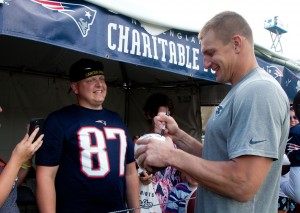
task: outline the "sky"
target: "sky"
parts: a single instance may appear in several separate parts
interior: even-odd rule
[[[266,48],[271,49],[272,43],[272,39],[269,31],[264,28],[264,21],[269,18],[273,18],[277,15],[282,24],[286,26],[288,32],[281,35],[280,40],[281,45],[283,51],[282,56],[292,59],[296,60],[300,60],[300,16],[299,7],[296,6],[297,1],[293,0],[288,0],[284,1],[278,0],[260,0],[248,1],[248,4],[246,1],[226,0],[228,1],[223,0],[218,2],[223,2],[223,5],[218,5],[217,7],[219,11],[226,10],[232,10],[241,14],[247,20],[251,27],[253,31],[254,38],[254,42]],[[275,37],[275,34],[272,36]]]
[[[282,48],[282,55],[279,51],[278,53],[285,57],[296,60],[300,60],[300,14],[298,5],[296,0],[284,0],[286,1],[278,0],[247,0],[249,1],[241,0],[211,0],[207,1],[195,0],[184,0],[186,6],[181,5],[178,11],[185,10],[185,7],[190,11],[188,17],[191,23],[190,24],[195,26],[202,25],[213,16],[221,11],[228,10],[234,11],[240,14],[247,20],[253,31],[254,41],[257,44],[274,51],[274,49],[271,49],[272,43],[272,39],[269,31],[264,28],[264,24],[266,19],[274,18],[274,16],[277,16],[283,25],[287,27],[288,32],[281,35],[280,40]],[[278,45],[276,50],[280,49]],[[274,33],[272,37],[276,37]]]
[[[281,35],[280,40],[282,48],[282,53],[276,52],[283,56],[295,60],[300,60],[300,56],[298,48],[300,48],[300,14],[297,0],[251,0],[210,0],[206,1],[202,0],[143,0],[86,0],[128,16],[140,20],[142,19],[147,22],[158,25],[167,25],[173,28],[197,32],[200,30],[204,23],[216,14],[225,10],[229,10],[234,11],[240,14],[247,20],[253,31],[254,41],[257,44],[275,52],[275,50],[271,49],[272,43],[272,39],[269,31],[264,28],[265,20],[277,16],[283,25],[287,27],[288,32]]]

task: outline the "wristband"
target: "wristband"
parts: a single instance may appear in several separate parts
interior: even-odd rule
[[[32,166],[31,162],[27,162],[29,163],[24,163],[22,164],[22,168],[26,170],[30,168]]]

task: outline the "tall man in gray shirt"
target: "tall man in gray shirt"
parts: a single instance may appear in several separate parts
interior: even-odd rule
[[[199,34],[204,61],[205,68],[216,70],[216,80],[220,83],[231,83],[232,89],[212,114],[207,124],[204,146],[198,141],[180,129],[172,117],[160,114],[155,117],[157,133],[166,122],[167,129],[165,130],[166,136],[171,136],[175,144],[181,149],[173,149],[168,137],[166,143],[160,143],[154,139],[145,139],[137,144],[148,144],[138,149],[135,154],[139,164],[149,170],[154,167],[173,166],[185,172],[197,180],[199,184],[196,203],[196,212],[205,213],[277,213],[277,203],[281,165],[281,161],[285,148],[289,130],[289,101],[284,91],[276,80],[259,67],[255,57],[252,30],[244,18],[235,12],[225,11],[217,15],[207,22]]]

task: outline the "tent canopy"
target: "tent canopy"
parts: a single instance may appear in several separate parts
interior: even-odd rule
[[[0,6],[0,34],[1,56],[0,65],[1,70],[24,72],[67,78],[70,65],[80,58],[87,57],[101,60],[104,64],[107,82],[111,85],[130,88],[168,86],[191,86],[216,85],[214,71],[204,69],[202,55],[200,51],[200,42],[197,37],[197,33],[157,26],[138,21],[127,16],[117,14],[97,5],[88,2],[76,1],[66,1],[62,2],[41,0],[17,0],[6,2]],[[278,60],[271,60],[278,57],[256,45],[256,50],[260,65],[280,82],[292,100],[297,90],[298,73],[300,69],[282,58]],[[286,81],[290,81],[287,85]]]

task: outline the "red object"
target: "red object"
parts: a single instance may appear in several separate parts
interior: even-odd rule
[[[194,213],[195,205],[196,196],[197,192],[197,187],[190,195],[187,200],[186,209],[186,213]]]

